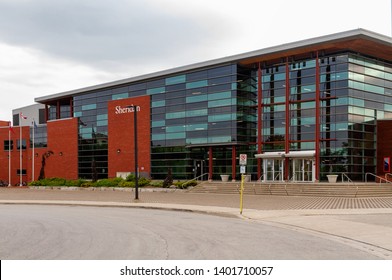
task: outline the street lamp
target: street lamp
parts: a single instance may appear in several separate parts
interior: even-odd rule
[[[134,153],[135,171],[135,200],[139,200],[138,189],[138,151],[137,132],[137,107],[139,106],[134,105],[130,105],[129,108],[133,108],[134,116]]]

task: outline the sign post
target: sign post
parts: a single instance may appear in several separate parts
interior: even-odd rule
[[[247,155],[245,154],[240,154],[239,162],[240,166],[241,180],[240,199],[240,213],[242,216],[243,208],[243,199],[244,185],[246,169],[247,159]]]
[[[243,197],[244,185],[244,181],[245,175],[243,174],[241,174],[241,182],[240,197],[240,213],[242,216],[243,208]]]

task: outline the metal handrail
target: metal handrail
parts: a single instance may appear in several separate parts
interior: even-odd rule
[[[271,186],[272,185],[271,182],[268,186],[268,187],[270,194],[271,195],[272,195]]]
[[[290,178],[288,179],[290,180],[286,181],[285,188],[286,195],[289,196],[287,189],[287,186],[291,181],[292,183],[295,176],[295,174],[292,174],[294,175]]]
[[[272,195],[271,186],[273,183],[270,183],[268,187],[269,189],[270,195]],[[274,178],[274,181],[272,182],[275,182],[277,178],[281,175],[280,171]]]
[[[387,183],[392,183],[391,181],[389,181],[386,179],[382,177],[381,177],[369,172],[370,173],[366,173],[365,176],[365,181],[367,184],[367,177],[368,175],[372,175],[374,177],[379,179],[380,181],[379,185],[380,183],[381,185],[381,181],[385,181]]]
[[[186,184],[192,181],[196,181],[194,180],[199,181],[197,179],[206,176],[204,175],[208,175],[210,173],[205,173],[201,175],[189,180],[185,182],[181,185],[182,187],[183,188],[185,184]]]
[[[356,192],[354,197],[356,198],[359,190],[359,187],[350,179],[346,173],[341,173],[342,177],[342,183],[344,182],[344,178],[345,176],[350,184],[351,182],[354,186],[355,188],[356,186]]]
[[[260,189],[261,187],[263,182],[262,179],[264,176],[264,174],[262,174],[259,179],[258,179],[253,183],[254,193],[257,194],[256,189],[256,184],[259,183],[260,185]]]

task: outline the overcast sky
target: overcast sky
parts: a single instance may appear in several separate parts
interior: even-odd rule
[[[0,120],[12,120],[11,110],[35,103],[33,98],[171,68],[310,38],[360,28],[391,36],[391,0],[363,0],[359,1],[335,0],[322,1],[314,0],[218,0],[111,0],[0,0],[0,91],[2,95],[0,106]]]

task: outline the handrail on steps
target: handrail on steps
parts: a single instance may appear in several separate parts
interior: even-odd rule
[[[256,184],[259,183],[260,185],[260,189],[263,182],[262,180],[264,176],[264,174],[262,174],[255,182],[254,180],[253,186],[254,194],[257,194],[256,189]]]
[[[287,182],[286,180],[285,189],[286,195],[289,196],[287,189],[287,185],[292,182],[293,182],[293,180],[295,176],[295,173]]]
[[[270,183],[268,187],[270,194],[271,195],[272,195],[271,186],[273,183]],[[281,175],[280,171],[274,178],[274,181],[272,182],[275,182],[277,178]]]
[[[342,176],[342,183],[344,183],[344,177],[347,178],[347,182],[350,183],[351,183],[355,186],[353,187],[356,187],[356,192],[354,197],[356,198],[359,190],[359,187],[349,178],[347,174],[342,172],[341,174]]]
[[[198,178],[204,177],[204,176],[209,174],[210,173],[205,173],[201,175],[187,181],[182,184],[181,187],[183,188],[185,184],[186,184],[192,181],[196,180],[197,182]]]
[[[379,179],[380,180],[379,184],[381,184],[381,181],[385,181],[387,183],[392,183],[392,182],[382,177],[376,175],[372,173],[369,172],[365,174],[365,181],[367,184],[367,179],[368,175],[372,175],[374,177]]]

